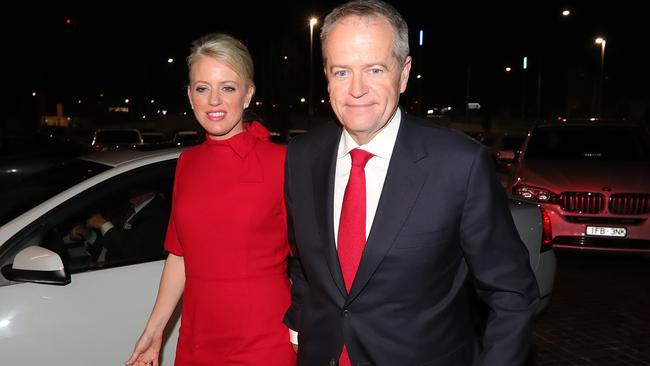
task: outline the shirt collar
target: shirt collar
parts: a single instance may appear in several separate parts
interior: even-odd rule
[[[245,158],[254,148],[258,140],[269,140],[270,133],[261,123],[254,121],[251,123],[243,123],[244,131],[224,140],[215,140],[211,138],[206,134],[206,142],[208,146],[228,146],[241,158]]]
[[[383,159],[390,160],[401,122],[401,110],[398,108],[390,121],[386,125],[373,139],[366,144],[359,146],[349,133],[344,128],[341,138],[337,154],[337,159],[343,158],[345,156],[352,150],[359,147],[375,156]]]

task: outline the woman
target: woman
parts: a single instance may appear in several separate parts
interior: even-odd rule
[[[286,231],[286,215],[283,196],[283,171],[285,148],[269,142],[269,133],[260,123],[244,124],[241,116],[254,95],[253,64],[247,48],[239,41],[225,34],[212,34],[196,40],[187,60],[190,72],[190,84],[187,91],[195,116],[206,132],[206,142],[182,152],[177,165],[172,210],[165,243],[169,255],[164,268],[157,298],[151,315],[127,365],[157,365],[165,326],[179,300],[183,294],[182,316],[175,365],[265,365],[286,366],[295,365],[295,353],[290,345],[288,328],[282,323],[284,313],[290,304],[289,282],[285,269],[289,248]]]

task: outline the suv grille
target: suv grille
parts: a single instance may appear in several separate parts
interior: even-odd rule
[[[565,212],[592,213],[590,214],[600,213],[603,209],[605,200],[603,195],[599,193],[583,192],[563,192],[560,196],[560,205]]]
[[[645,214],[650,212],[650,194],[628,193],[623,193],[621,194],[613,194],[610,196],[608,209],[610,213],[617,214],[630,215]]]

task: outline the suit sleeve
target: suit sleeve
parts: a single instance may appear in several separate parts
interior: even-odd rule
[[[529,255],[515,228],[504,191],[497,179],[491,158],[487,150],[481,147],[474,157],[467,182],[466,197],[461,222],[461,243],[468,266],[473,274],[478,295],[489,308],[486,328],[483,337],[483,348],[479,365],[524,365],[527,357],[531,341],[533,316],[538,303],[539,291],[529,261]]]
[[[285,315],[284,322],[292,331],[300,332],[299,321],[304,297],[308,288],[308,284],[304,275],[300,259],[300,255],[296,243],[293,218],[294,213],[293,209],[292,192],[291,185],[292,181],[290,157],[290,153],[288,150],[285,165],[285,202],[287,210],[287,222],[289,243],[290,243],[292,255],[289,261],[289,268],[291,283],[291,304]]]
[[[149,205],[136,215],[138,221],[132,228],[127,230],[117,226],[107,231],[105,235],[101,240],[101,245],[106,248],[109,252],[123,259],[131,259],[144,258],[163,253],[163,240],[168,211],[164,210],[160,202],[152,202]],[[155,200],[161,200],[161,198],[155,198]]]

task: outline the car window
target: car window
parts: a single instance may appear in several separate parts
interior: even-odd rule
[[[175,133],[172,140],[175,145],[180,146],[188,146],[195,145],[201,143],[203,139],[202,135],[195,131],[180,131]]]
[[[124,173],[105,181],[65,202],[42,217],[37,219],[16,238],[2,246],[0,265],[9,264],[16,253],[27,246],[38,245],[54,251],[61,257],[67,269],[72,273],[113,267],[161,259],[166,256],[163,243],[170,212],[173,181],[176,159],[169,161],[153,164]],[[110,223],[110,227],[92,227],[89,223],[91,218],[99,216],[105,221]],[[131,202],[131,198],[136,196],[141,198]],[[76,228],[84,228],[81,232]]]
[[[79,159],[64,162],[56,166],[36,174],[20,178],[19,180],[4,181],[0,182],[0,224],[3,225],[7,222],[57,194],[77,184],[110,168],[110,166]]]
[[[156,143],[165,142],[166,140],[165,136],[160,134],[142,134],[142,138],[145,143]]]
[[[524,156],[524,160],[621,160],[644,161],[650,160],[650,140],[642,128],[631,126],[561,126],[563,127],[539,128],[532,132]]]

